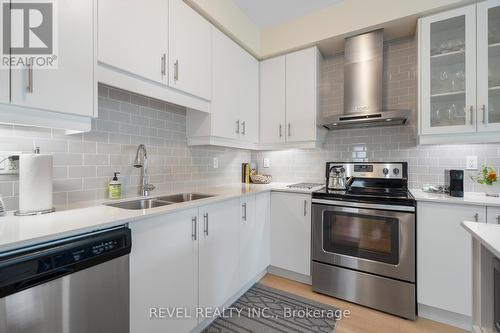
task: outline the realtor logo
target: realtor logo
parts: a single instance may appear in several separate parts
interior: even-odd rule
[[[18,1],[15,0],[2,3],[2,56],[1,67],[18,68],[23,68],[29,65],[40,68],[55,68],[57,57],[55,53],[56,36],[55,13],[55,4],[52,0],[38,1]]]

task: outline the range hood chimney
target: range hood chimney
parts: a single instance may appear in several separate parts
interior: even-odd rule
[[[382,103],[383,71],[383,30],[377,30],[371,32],[352,37],[346,39],[345,43],[344,66],[344,114],[327,117],[322,122],[323,126],[331,130],[338,129],[368,127],[380,126],[401,125],[406,124],[411,113],[411,110],[382,110]]]

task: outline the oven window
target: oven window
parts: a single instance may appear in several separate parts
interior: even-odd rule
[[[324,211],[323,222],[323,248],[326,252],[342,254],[386,263],[391,264],[399,264],[399,226],[398,219],[393,217],[366,215],[344,212]]]

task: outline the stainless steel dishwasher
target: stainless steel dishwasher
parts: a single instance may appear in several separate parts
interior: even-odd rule
[[[129,228],[121,227],[69,238],[23,249],[0,254],[0,333],[90,333],[129,332],[129,255],[131,247],[131,234]]]

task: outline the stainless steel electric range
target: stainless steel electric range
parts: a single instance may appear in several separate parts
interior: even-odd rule
[[[312,290],[413,320],[416,318],[416,313],[415,202],[407,188],[407,162],[383,163],[379,162],[357,163],[329,162],[326,167],[326,188],[312,193]],[[330,184],[343,184],[337,181],[329,181],[330,176],[336,178],[345,176],[345,188],[329,188]]]

